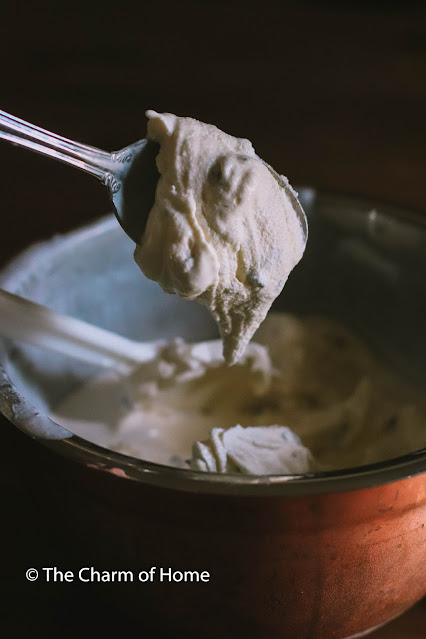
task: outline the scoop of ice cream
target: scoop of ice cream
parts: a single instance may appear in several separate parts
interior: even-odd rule
[[[205,304],[218,323],[223,342],[225,359],[230,365],[237,361],[255,331],[266,315],[273,301],[280,293],[291,271],[301,258],[305,244],[304,234],[286,186],[286,177],[279,181],[272,170],[258,158],[250,142],[227,135],[214,126],[191,119],[148,111],[148,138],[160,143],[157,165],[160,173],[154,206],[151,210],[144,235],[135,251],[135,260],[147,277],[158,282],[164,290]]]
[[[244,427],[237,425],[228,429],[214,428],[208,440],[195,442],[193,446],[190,465],[192,469],[219,473],[232,472],[239,472],[256,475],[271,474],[296,474],[309,472],[313,465],[313,459],[308,449],[304,447],[300,439],[293,431],[286,427],[277,425],[252,427]]]

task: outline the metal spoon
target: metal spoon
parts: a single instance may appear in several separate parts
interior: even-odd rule
[[[143,139],[118,151],[110,153],[93,147],[76,142],[50,132],[0,110],[0,138],[72,165],[100,179],[108,188],[118,221],[128,236],[136,243],[140,243],[145,229],[147,217],[154,203],[156,187],[159,177],[155,161],[160,146],[155,142]]]
[[[154,203],[156,187],[160,175],[157,169],[155,159],[159,150],[159,144],[150,140],[143,139],[118,151],[110,153],[90,146],[75,142],[36,126],[0,110],[0,138],[72,165],[97,177],[108,187],[117,218],[124,231],[136,244],[140,243],[145,230],[147,218]],[[288,195],[301,224],[305,243],[308,235],[308,228],[306,216],[295,192],[286,179],[281,176],[269,165],[260,158],[256,158],[268,168]]]

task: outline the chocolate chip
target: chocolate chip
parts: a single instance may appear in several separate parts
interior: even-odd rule
[[[129,411],[133,408],[133,403],[131,399],[126,395],[125,395],[121,397],[121,404],[123,407],[124,408]]]
[[[303,404],[306,408],[310,409],[314,409],[319,407],[320,406],[320,402],[319,398],[315,395],[311,393],[308,393],[300,395],[299,399],[301,404]]]
[[[246,410],[249,414],[253,416],[257,416],[262,414],[268,411],[275,411],[279,410],[280,406],[278,402],[271,398],[262,398],[255,401],[248,405]]]
[[[391,432],[395,430],[398,424],[398,419],[397,415],[393,415],[385,421],[384,426],[384,431],[387,432]]]
[[[222,167],[222,163],[221,161],[217,161],[210,169],[208,176],[210,182],[214,184],[222,184],[224,176],[223,175]]]

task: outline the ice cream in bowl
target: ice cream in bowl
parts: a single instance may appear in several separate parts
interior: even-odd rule
[[[299,197],[309,220],[309,239],[302,259],[294,239],[292,267],[286,254],[268,263],[258,243],[250,247],[249,240],[261,227],[258,220],[253,228],[238,209],[245,196],[242,181],[253,191],[257,172],[271,171],[256,159],[239,160],[236,166],[222,158],[204,189],[190,193],[184,182],[195,168],[167,164],[165,155],[159,161],[161,197],[157,200],[159,220],[148,221],[146,242],[137,247],[136,260],[148,277],[143,275],[133,259],[134,245],[122,232],[113,215],[70,234],[30,248],[2,271],[2,288],[136,340],[166,340],[157,358],[125,377],[22,343],[2,340],[0,363],[0,409],[11,421],[63,459],[79,521],[70,515],[69,526],[78,540],[81,527],[94,566],[129,567],[135,574],[156,567],[151,581],[108,591],[132,615],[136,609],[154,627],[187,637],[318,637],[349,637],[373,629],[400,614],[426,594],[426,453],[424,343],[419,340],[425,320],[423,278],[426,228],[421,216],[377,204],[300,189]],[[176,121],[151,114],[160,145],[172,144],[184,151],[190,147],[176,132]],[[198,216],[197,196],[207,203],[204,211],[212,211],[219,196],[233,211],[232,221]],[[193,356],[192,343],[222,337],[224,344],[206,361]],[[163,218],[167,218],[168,249],[162,252],[158,234],[164,237]],[[188,573],[183,584],[173,579],[173,571]],[[274,282],[274,296],[267,296],[268,282]],[[252,161],[255,175],[244,175]],[[250,295],[258,301],[254,309],[249,307]],[[233,315],[227,302],[234,295]],[[186,253],[175,248],[186,242]]]

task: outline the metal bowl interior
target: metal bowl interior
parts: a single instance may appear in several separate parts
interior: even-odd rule
[[[309,221],[309,240],[304,258],[292,274],[273,308],[302,314],[319,313],[340,319],[367,341],[388,363],[415,384],[426,387],[426,343],[422,337],[426,323],[426,282],[423,275],[426,262],[426,222],[420,215],[385,205],[301,189],[299,195]],[[190,340],[217,337],[216,325],[204,307],[166,294],[154,283],[143,277],[133,260],[133,245],[111,215],[87,227],[30,248],[10,264],[1,274],[0,286],[53,308],[136,339],[146,340],[177,336]],[[71,433],[48,418],[49,410],[64,396],[96,372],[90,366],[29,346],[0,339],[0,410],[18,427],[56,451],[90,466],[149,484],[195,492],[248,495],[295,495],[354,490],[403,479],[426,471],[426,449],[377,464],[339,471],[296,476],[251,476],[207,474],[172,468],[132,458],[103,448]]]

